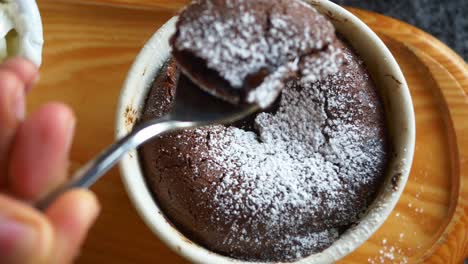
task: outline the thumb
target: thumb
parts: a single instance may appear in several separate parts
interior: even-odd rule
[[[55,243],[54,252],[52,256],[53,263],[71,263],[78,254],[80,249],[89,229],[94,222],[100,210],[98,202],[94,194],[87,190],[73,190],[66,193],[60,197],[47,209],[46,213],[55,231]]]
[[[35,210],[27,205],[6,196],[0,195],[0,262],[3,264],[20,264],[45,263],[50,256],[53,246],[53,232],[52,228],[45,217]]]

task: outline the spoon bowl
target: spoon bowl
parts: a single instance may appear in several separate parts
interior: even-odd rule
[[[178,77],[175,101],[173,105],[172,110],[169,114],[170,119],[185,122],[195,122],[194,127],[212,124],[225,124],[234,122],[243,118],[259,110],[258,105],[245,105],[241,104],[237,105],[231,104],[210,94],[193,83],[187,76],[180,74]]]

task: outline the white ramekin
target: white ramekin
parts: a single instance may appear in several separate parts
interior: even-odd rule
[[[7,0],[2,3],[3,8],[0,12],[0,16],[3,22],[0,25],[0,36],[2,37],[7,34],[12,26],[18,34],[15,50],[16,50],[15,54],[9,54],[9,56],[21,56],[28,59],[38,66],[40,66],[42,62],[42,52],[44,40],[43,37],[43,28],[39,10],[35,0]]]
[[[411,97],[404,77],[396,61],[388,49],[372,30],[367,27],[362,21],[343,8],[327,0],[306,1],[329,17],[334,24],[338,32],[346,38],[364,60],[374,80],[383,99],[394,152],[390,161],[384,185],[377,197],[368,210],[358,223],[344,233],[339,239],[323,252],[311,255],[295,263],[330,263],[342,258],[357,248],[371,236],[385,221],[395,206],[404,188],[408,178],[413,158],[415,141],[415,119]],[[191,261],[197,263],[243,263],[237,260],[217,254],[191,241],[170,224],[155,202],[144,180],[137,153],[133,152],[125,156],[120,165],[122,177],[129,195],[140,215],[149,227],[162,241],[179,254]],[[174,31],[176,18],[172,18],[151,38],[141,51],[130,70],[122,90],[117,110],[116,125],[116,137],[121,138],[131,130],[135,121],[139,117],[147,95],[157,72],[169,56],[171,51],[168,40]]]

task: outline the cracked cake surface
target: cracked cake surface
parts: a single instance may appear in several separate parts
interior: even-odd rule
[[[139,151],[141,162],[147,182],[157,203],[170,221],[188,238],[217,253],[239,259],[255,261],[293,261],[323,250],[331,245],[347,228],[358,220],[359,216],[373,199],[383,180],[387,159],[387,143],[383,107],[373,82],[362,61],[346,43],[337,38],[331,44],[334,49],[341,51],[342,62],[336,72],[321,80],[307,75],[300,76],[288,81],[273,106],[232,125],[216,125],[193,130],[187,130],[162,136],[143,146]],[[175,61],[170,59],[157,77],[148,97],[142,116],[142,121],[160,117],[169,112],[174,98],[176,85],[195,85],[181,73]]]

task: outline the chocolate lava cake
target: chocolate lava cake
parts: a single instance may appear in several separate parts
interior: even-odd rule
[[[383,107],[374,84],[363,62],[347,43],[335,36],[334,30],[331,40],[306,56],[301,56],[296,73],[284,79],[278,96],[270,107],[231,125],[216,125],[164,135],[144,145],[138,152],[147,182],[156,202],[171,222],[188,238],[214,252],[237,259],[252,261],[293,261],[324,250],[332,244],[351,225],[358,221],[360,215],[373,200],[383,181],[387,162],[387,138]],[[215,83],[220,80],[233,86],[225,90],[229,93],[239,80],[233,81],[222,74],[219,67],[210,68],[205,64],[209,57],[199,61],[193,54],[202,54],[192,48],[186,58],[174,51],[175,57],[169,59],[156,77],[143,111],[141,122],[164,116],[170,111],[177,86],[185,85],[199,88],[191,81],[200,74],[215,74],[215,79],[204,78]],[[184,73],[191,68],[186,65],[180,66],[180,61],[202,63],[203,70],[188,78]],[[248,86],[250,70],[240,80],[240,87]],[[279,64],[265,64],[271,74]],[[222,0],[206,0],[197,2],[218,3]],[[227,2],[243,3],[248,1],[223,0]],[[307,30],[303,34],[313,34]],[[228,95],[236,97],[238,93]]]

